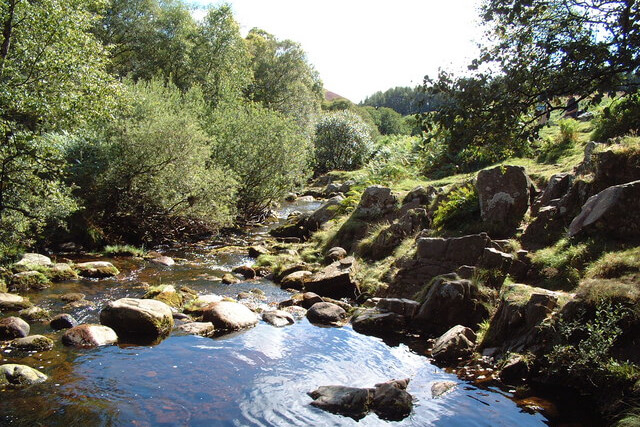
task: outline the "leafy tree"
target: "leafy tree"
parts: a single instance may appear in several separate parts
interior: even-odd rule
[[[343,111],[324,115],[316,125],[315,148],[315,171],[321,173],[334,169],[345,170],[353,170],[362,166],[369,158],[373,149],[370,127],[355,113],[348,111]]]
[[[290,119],[280,113],[268,109],[259,104],[251,102],[245,102],[239,105],[226,105],[216,111],[209,132],[215,136],[212,158],[213,163],[223,165],[232,171],[238,182],[237,205],[239,214],[246,219],[258,218],[266,212],[272,203],[282,198],[286,193],[303,184],[308,175],[310,148],[306,139],[301,136],[299,127]]]
[[[311,135],[315,121],[319,113],[323,94],[322,84],[318,74],[308,62],[305,53],[299,44],[289,40],[279,41],[272,35],[262,30],[253,28],[249,33],[246,39],[251,58],[254,79],[247,89],[248,98],[293,118],[304,131]]]
[[[403,117],[393,109],[385,107],[380,107],[376,108],[367,106],[365,107],[359,107],[366,110],[372,118],[380,134],[385,135],[408,135],[412,130],[407,126]]]
[[[403,116],[436,110],[439,106],[441,102],[440,98],[435,95],[428,95],[419,87],[412,88],[408,87],[394,87],[383,92],[379,91],[366,98],[360,105],[365,106],[378,107],[386,107],[392,109]]]
[[[73,165],[72,183],[79,188],[76,192],[85,206],[85,218],[89,224],[94,224],[103,231],[108,240],[125,241],[131,243],[157,242],[165,238],[175,238],[181,234],[175,230],[197,222],[201,229],[210,230],[230,223],[234,213],[233,199],[235,183],[228,172],[214,164],[209,164],[211,140],[201,127],[199,118],[205,107],[201,92],[194,88],[183,95],[174,85],[166,85],[155,79],[148,82],[127,85],[132,107],[116,120],[97,125],[95,130],[68,139],[67,150],[69,160]]]
[[[36,2],[21,0],[5,0],[0,3],[0,109],[0,230],[1,252],[14,245],[31,243],[27,237],[53,220],[63,218],[75,207],[62,183],[64,168],[60,147],[42,136],[47,133],[73,129],[91,117],[103,116],[113,107],[118,89],[105,71],[105,56],[102,47],[89,32],[96,19],[94,12],[101,7],[100,1],[58,0],[44,0]]]

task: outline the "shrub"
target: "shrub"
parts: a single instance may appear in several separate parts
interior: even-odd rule
[[[419,172],[417,166],[419,153],[420,141],[418,137],[398,136],[387,136],[381,138],[376,145],[375,151],[371,160],[367,163],[366,168],[371,180],[377,183],[388,184],[418,175]]]
[[[325,115],[316,126],[315,145],[315,161],[314,168],[316,172],[322,173],[333,169],[346,170],[354,170],[362,166],[370,157],[372,150],[371,130],[356,113],[348,111],[342,111]]]
[[[255,218],[263,214],[273,202],[283,197],[288,192],[304,183],[309,174],[310,146],[301,129],[290,119],[279,113],[269,110],[254,103],[227,106],[215,112],[210,130],[215,137],[215,142],[213,146],[212,161],[216,164],[224,165],[232,171],[238,182],[237,205],[240,214],[246,218]]]
[[[592,139],[598,141],[603,141],[612,138],[640,131],[640,93],[627,96],[612,103],[610,107],[604,109],[601,117],[596,121],[596,125],[592,135]]]

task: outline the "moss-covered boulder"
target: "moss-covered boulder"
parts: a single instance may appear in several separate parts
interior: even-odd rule
[[[3,292],[0,292],[0,311],[16,311],[27,308],[32,306],[32,304],[28,298],[15,294]]]
[[[183,297],[182,293],[178,292],[173,285],[162,285],[158,286],[151,287],[143,297],[145,299],[154,299],[162,302],[172,307],[178,308],[182,306],[183,302]]]
[[[52,260],[48,257],[40,254],[32,253],[25,253],[20,260],[12,266],[12,271],[17,272],[31,271],[33,270],[37,271],[41,271],[49,268],[53,266]]]
[[[91,262],[88,262],[76,264],[75,263],[74,268],[80,276],[90,278],[101,278],[112,277],[118,275],[119,271],[112,263],[103,261],[95,261]]]
[[[0,386],[4,386],[11,385],[16,386],[27,385],[31,385],[44,382],[49,378],[46,375],[39,371],[25,365],[13,364],[4,364],[0,366]]]
[[[135,343],[139,343],[154,342],[167,336],[173,328],[174,323],[171,308],[166,304],[160,301],[148,299],[124,298],[109,303],[102,310],[100,314],[100,320],[101,324],[108,326],[115,330],[119,338]]]
[[[26,337],[14,339],[9,344],[11,348],[22,351],[30,351],[39,352],[51,350],[54,346],[54,342],[49,338],[42,335],[31,335]]]
[[[27,321],[40,321],[40,322],[49,320],[51,315],[50,311],[37,306],[33,306],[22,310],[21,309],[18,313],[19,316]]]
[[[78,275],[71,265],[64,263],[56,263],[49,269],[44,273],[49,277],[51,281],[56,282],[60,282],[78,279]]]
[[[11,276],[10,285],[11,290],[19,292],[24,292],[31,289],[40,290],[49,286],[52,283],[46,275],[38,271],[26,271],[24,272],[17,273]]]

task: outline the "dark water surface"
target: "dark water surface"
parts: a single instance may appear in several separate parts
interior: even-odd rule
[[[429,359],[404,345],[388,346],[380,339],[355,333],[350,327],[326,328],[311,325],[305,319],[289,327],[278,328],[262,323],[249,330],[213,339],[175,333],[156,346],[109,346],[86,350],[67,348],[60,344],[61,332],[53,332],[47,326],[32,323],[32,334],[43,333],[57,341],[52,351],[26,355],[2,349],[0,363],[23,363],[38,369],[50,377],[46,383],[22,389],[10,389],[0,392],[0,425],[41,426],[246,426],[334,426],[357,425],[372,426],[394,424],[405,426],[515,426],[546,425],[544,415],[527,413],[513,402],[509,393],[495,389],[481,389],[431,364]],[[107,301],[127,296],[138,297],[145,293],[141,283],[186,285],[202,294],[235,295],[259,287],[266,295],[265,305],[288,298],[288,294],[267,280],[225,285],[216,279],[235,266],[254,263],[243,254],[219,252],[208,246],[192,246],[170,254],[186,259],[171,268],[123,258],[112,260],[124,272],[116,279],[65,282],[30,296],[33,302],[54,312],[69,312],[82,322],[97,322],[100,309]],[[408,390],[415,398],[413,415],[399,423],[386,422],[371,414],[358,422],[313,408],[306,393],[322,385],[342,385],[366,387],[395,378],[412,378]],[[95,306],[63,310],[59,295],[70,292],[83,292]],[[431,395],[431,384],[442,380],[455,381],[459,384],[453,392],[434,400]]]

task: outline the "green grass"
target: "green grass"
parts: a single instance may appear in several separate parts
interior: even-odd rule
[[[588,266],[585,273],[585,278],[618,278],[628,276],[633,279],[640,276],[640,247],[635,247],[625,250],[605,253],[599,258]]]
[[[106,245],[102,251],[102,254],[106,256],[126,256],[143,257],[146,253],[145,249],[140,248],[130,245]]]

